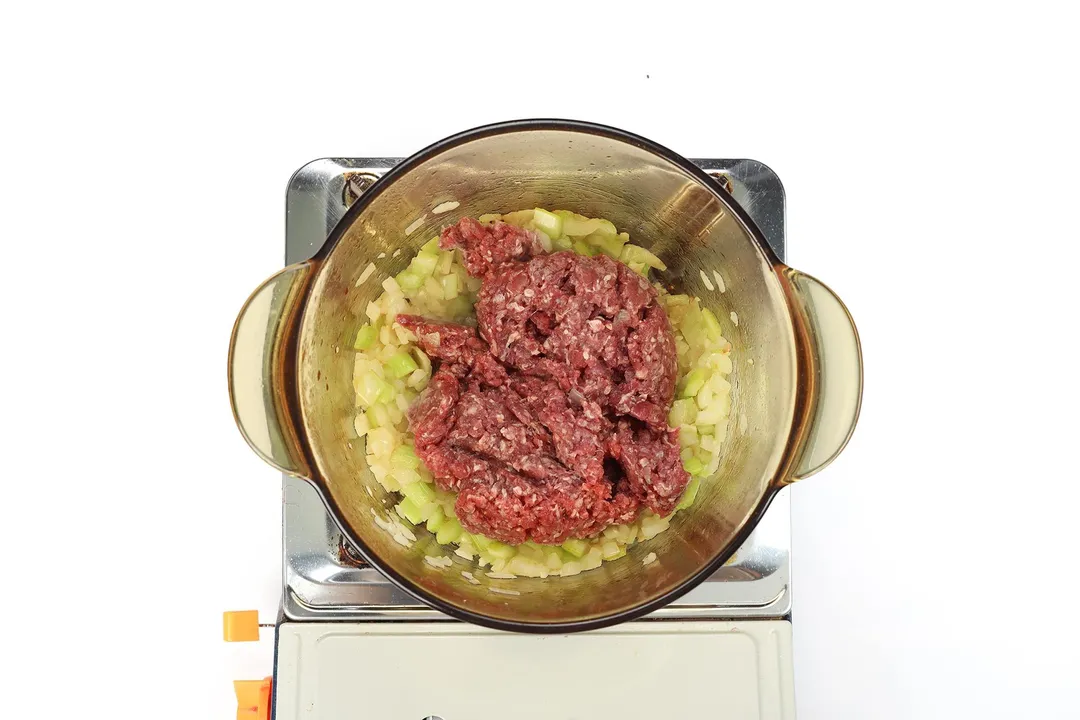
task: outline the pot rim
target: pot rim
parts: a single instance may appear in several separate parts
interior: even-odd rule
[[[586,619],[562,622],[536,622],[505,620],[459,607],[451,604],[385,565],[378,558],[342,519],[338,506],[314,470],[315,478],[305,478],[316,490],[340,530],[366,561],[395,585],[424,603],[453,618],[496,630],[540,634],[547,634],[596,630],[639,618],[663,607],[689,592],[719,569],[742,545],[758,524],[782,485],[774,481],[769,484],[752,512],[730,540],[725,550],[719,553],[699,571],[680,582],[676,587],[649,601],[624,610]],[[597,135],[631,144],[663,158],[687,173],[711,190],[724,205],[743,225],[775,270],[787,267],[775,254],[750,216],[724,193],[716,181],[701,169],[682,156],[666,147],[636,134],[609,126],[585,121],[561,119],[519,119],[480,126],[454,134],[427,146],[391,168],[362,193],[341,218],[312,259],[318,266],[331,253],[359,215],[395,180],[443,151],[477,139],[515,132],[541,130],[565,131]]]

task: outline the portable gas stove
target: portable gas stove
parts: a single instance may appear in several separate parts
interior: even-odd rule
[[[590,719],[656,717],[793,718],[794,700],[791,647],[790,508],[788,490],[783,490],[733,559],[684,597],[645,618],[602,630],[563,636],[510,634],[461,623],[418,602],[365,563],[340,535],[313,488],[302,480],[284,476],[284,589],[276,631],[273,681],[236,685],[242,713],[280,720],[366,718],[386,720]],[[353,201],[382,174],[399,162],[399,158],[321,159],[305,165],[291,177],[287,192],[286,264],[312,257]],[[767,166],[752,160],[694,160],[719,181],[752,217],[781,260],[785,253],[785,195],[778,177]],[[638,688],[673,688],[663,693],[637,693]]]

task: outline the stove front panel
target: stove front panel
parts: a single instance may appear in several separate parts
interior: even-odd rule
[[[742,622],[633,623],[584,634],[541,636],[499,632],[459,623],[284,623],[279,626],[274,708],[276,720],[338,720],[346,718],[473,720],[606,720],[612,718],[724,718],[728,720],[785,720],[794,718],[794,693],[791,669],[791,623],[758,620]]]

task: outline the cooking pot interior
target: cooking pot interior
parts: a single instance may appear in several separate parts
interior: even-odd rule
[[[796,352],[791,316],[769,254],[761,248],[720,189],[654,150],[624,138],[578,129],[528,128],[509,129],[449,142],[430,150],[358,202],[367,204],[345,217],[336,246],[326,256],[315,278],[300,330],[297,368],[301,413],[314,461],[316,478],[348,533],[387,573],[425,590],[444,608],[503,623],[550,624],[578,623],[631,611],[666,596],[732,548],[733,541],[767,495],[785,453],[795,410]],[[388,514],[397,500],[382,489],[365,465],[364,442],[351,429],[355,411],[352,339],[363,322],[365,305],[383,291],[379,283],[402,270],[420,246],[461,217],[539,206],[610,219],[636,243],[652,250],[669,265],[657,278],[677,290],[695,295],[720,318],[724,335],[733,344],[732,405],[721,464],[714,476],[703,479],[695,506],[676,515],[668,531],[631,549],[627,556],[581,575],[564,578],[495,580],[438,544],[421,526],[411,547],[403,547],[373,521],[373,513]],[[433,568],[423,558],[431,554],[452,556],[453,567]],[[358,288],[357,279],[372,261],[378,271]],[[461,573],[469,570],[481,583],[473,585]],[[641,560],[654,551],[657,561],[647,566]],[[723,278],[722,292],[713,273]]]

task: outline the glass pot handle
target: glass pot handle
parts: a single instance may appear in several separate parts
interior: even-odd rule
[[[845,447],[853,432],[860,413],[863,384],[862,357],[859,336],[853,320],[845,305],[833,291],[815,278],[787,267],[785,273],[792,296],[804,319],[807,336],[809,407],[804,435],[791,470],[789,482],[804,479],[818,472],[832,462]]]
[[[308,476],[309,470],[290,411],[291,400],[286,391],[286,374],[289,369],[288,346],[297,324],[300,309],[312,272],[312,263],[306,262],[286,267],[259,286],[246,301],[235,322],[231,337],[228,361],[228,379],[230,399],[236,423],[247,443],[268,464],[289,475]]]

